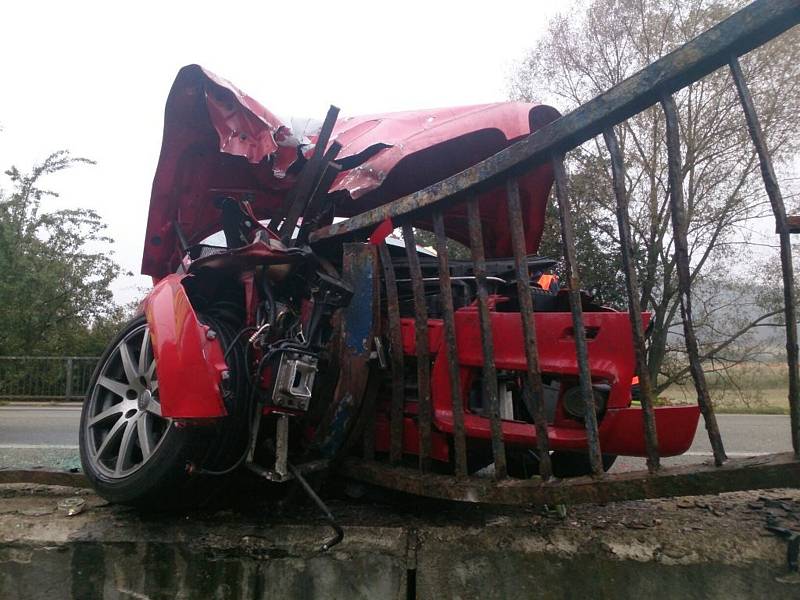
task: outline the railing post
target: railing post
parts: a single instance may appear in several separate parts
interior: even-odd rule
[[[771,203],[779,238],[783,280],[784,306],[786,326],[786,345],[789,374],[789,398],[792,442],[795,455],[800,459],[800,369],[798,365],[798,340],[796,302],[794,294],[794,278],[790,234],[783,197],[774,170],[751,94],[743,75],[738,59],[734,55],[729,64],[742,106],[744,111],[748,129],[758,155],[765,188]]]
[[[398,464],[402,458],[403,443],[405,387],[404,374],[404,364],[398,292],[394,267],[386,242],[382,242],[378,247],[384,275],[384,280],[387,303],[387,317],[389,332],[389,354],[391,366],[392,388],[392,393],[390,413],[390,443],[389,460],[390,464]]]
[[[66,375],[65,396],[65,400],[70,400],[72,396],[73,380],[73,357],[67,357],[66,362]]]
[[[621,257],[626,279],[629,313],[640,388],[640,397],[643,414],[648,469],[652,473],[660,467],[657,433],[652,401],[652,389],[646,357],[645,339],[641,315],[641,307],[638,294],[639,288],[638,278],[632,256],[632,241],[628,208],[628,196],[625,184],[624,163],[617,139],[612,126],[602,133],[611,158],[613,185],[616,198],[616,210],[620,239]]]
[[[433,213],[433,222],[436,239],[436,249],[438,260],[441,303],[444,331],[444,345],[443,350],[448,366],[448,371],[451,395],[451,403],[453,415],[453,443],[455,459],[455,472],[457,476],[462,477],[466,476],[468,472],[465,429],[464,424],[464,406],[461,388],[460,373],[458,362],[455,323],[453,299],[449,267],[447,244],[444,221],[441,210]]]
[[[669,194],[676,267],[685,343],[690,369],[697,395],[697,401],[705,422],[716,465],[721,466],[727,458],[708,391],[704,373],[701,365],[697,339],[693,323],[691,299],[691,280],[689,263],[686,216],[683,195],[683,181],[680,146],[678,114],[674,99],[669,95],[664,95],[661,100],[666,122],[666,137],[668,154]]]
[[[420,471],[429,471],[431,464],[432,432],[432,412],[431,399],[428,315],[420,263],[417,251],[413,229],[410,224],[403,224],[402,229],[409,269],[409,275],[411,279],[415,313],[415,347],[417,363],[417,372],[419,440],[420,447],[419,460]]]
[[[507,466],[499,406],[497,374],[494,357],[494,344],[492,334],[491,317],[488,306],[488,292],[486,282],[486,267],[478,198],[473,195],[467,201],[468,225],[474,272],[477,284],[479,326],[481,335],[483,362],[483,396],[484,406],[488,408],[495,473],[495,478],[502,479],[507,476]]]
[[[552,159],[558,204],[565,263],[569,284],[568,291],[573,323],[574,336],[579,374],[579,383],[584,403],[584,416],[590,464],[593,476],[603,475],[602,457],[599,441],[598,425],[590,372],[580,292],[580,283],[575,246],[575,237],[571,214],[563,155],[557,155]]]
[[[515,264],[515,269],[521,321],[525,345],[527,373],[526,382],[527,393],[523,394],[527,409],[533,418],[536,430],[539,465],[539,474],[545,481],[552,476],[552,467],[549,452],[548,429],[544,405],[544,394],[539,359],[532,293],[530,286],[530,275],[528,267],[518,181],[512,178],[507,181],[507,200],[509,221]]]

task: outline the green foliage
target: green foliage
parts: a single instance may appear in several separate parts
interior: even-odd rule
[[[583,288],[592,292],[600,302],[616,308],[625,308],[627,304],[624,275],[617,243],[616,222],[611,213],[598,211],[596,207],[606,205],[612,202],[610,186],[597,186],[598,181],[606,176],[605,164],[595,156],[578,148],[571,158],[575,166],[570,181],[570,196],[576,239],[576,255],[581,274]],[[563,250],[557,205],[554,197],[548,204],[543,235],[538,255],[560,259],[556,270],[562,281],[569,281],[563,260]]]
[[[471,252],[468,247],[455,240],[447,239],[447,248],[449,258],[457,260],[465,260],[471,258]],[[422,229],[414,228],[414,235],[416,244],[421,247],[426,247],[435,250],[437,243],[435,233]]]
[[[99,338],[106,337],[109,322],[117,323],[124,317],[123,312],[114,302],[109,286],[121,272],[120,266],[114,261],[108,248],[112,240],[105,235],[106,225],[94,210],[79,208],[70,208],[47,211],[42,206],[43,199],[59,197],[57,193],[40,187],[42,178],[77,165],[94,164],[89,159],[72,157],[66,150],[52,154],[26,174],[13,166],[6,172],[10,185],[8,189],[0,189],[0,330],[0,355],[31,354],[96,354],[102,349]]]

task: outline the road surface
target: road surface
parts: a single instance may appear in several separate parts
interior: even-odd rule
[[[23,404],[0,405],[0,467],[15,467],[44,466],[54,468],[71,468],[79,466],[78,451],[78,432],[80,416],[80,405],[51,405]]]
[[[78,466],[77,438],[80,414],[80,408],[76,405],[67,406],[11,404],[0,407],[0,466],[47,466],[61,468]],[[790,450],[789,417],[780,415],[717,415],[718,421],[729,458],[735,458]],[[711,450],[701,418],[693,445],[684,456],[662,459],[665,465],[703,462],[711,458]],[[620,457],[614,467],[613,471],[645,469],[644,459]]]

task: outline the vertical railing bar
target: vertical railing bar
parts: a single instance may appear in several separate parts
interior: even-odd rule
[[[378,248],[383,271],[387,303],[387,318],[389,330],[389,350],[392,378],[392,390],[390,414],[390,441],[389,462],[394,465],[402,460],[403,439],[404,397],[405,392],[404,371],[404,364],[398,293],[394,267],[387,244],[383,241]]]
[[[463,401],[458,362],[453,298],[449,267],[447,241],[442,211],[436,211],[433,215],[433,221],[439,270],[439,279],[444,330],[444,343],[443,350],[448,367],[448,371],[451,393],[451,402],[453,418],[453,443],[455,458],[455,475],[461,477],[466,476],[468,471],[464,419]]]
[[[766,191],[771,203],[780,242],[780,250],[784,289],[784,303],[786,327],[786,345],[789,374],[789,398],[792,442],[795,455],[800,459],[800,368],[798,364],[798,340],[796,302],[794,295],[794,278],[791,242],[787,223],[785,206],[780,188],[750,91],[743,74],[738,60],[734,55],[729,62],[732,74],[745,115],[748,129],[759,158],[761,171]]]
[[[600,447],[597,418],[588,359],[588,354],[580,292],[580,281],[576,258],[574,226],[571,217],[566,174],[563,155],[557,155],[552,159],[558,204],[566,271],[569,279],[569,301],[572,315],[576,354],[579,372],[579,383],[584,403],[584,418],[592,475],[599,476],[603,474],[602,456]]]
[[[364,405],[364,432],[362,437],[363,449],[363,456],[365,460],[374,460],[376,449],[376,423],[378,399],[378,395],[381,383],[380,368],[373,368],[366,383],[363,401]],[[383,323],[381,312],[382,296],[378,266],[380,262],[379,249],[373,245],[372,261],[372,277],[374,278],[372,312],[374,316],[371,334],[370,346],[374,348],[376,354],[382,351],[380,340],[382,335]],[[379,357],[374,363],[380,363]]]
[[[494,355],[494,347],[488,301],[488,291],[486,283],[486,266],[478,199],[474,194],[467,201],[468,225],[474,272],[477,284],[478,307],[483,359],[483,394],[484,406],[488,406],[491,434],[491,441],[496,479],[504,479],[507,475],[507,466],[500,415],[497,376]]]
[[[364,431],[362,438],[362,453],[364,460],[375,460],[375,423],[378,397],[373,386],[378,386],[377,382],[370,381],[368,387],[365,399],[367,404],[364,408],[365,412]]]
[[[674,98],[670,95],[664,95],[660,101],[665,115],[668,162],[669,195],[675,252],[675,258],[684,335],[690,370],[695,386],[699,408],[703,416],[717,467],[722,465],[727,458],[701,365],[697,340],[693,322],[691,300],[691,283],[687,235],[687,226],[683,196],[683,179],[682,172],[678,114]]]
[[[362,438],[362,455],[364,459],[370,461],[375,459],[375,450],[376,438],[375,433],[378,396],[378,389],[380,382],[377,376],[373,375],[368,379],[363,402],[364,422],[364,426]],[[378,310],[380,310],[380,305],[378,302]],[[380,317],[378,322],[380,324]]]
[[[428,326],[428,315],[421,269],[413,229],[410,224],[403,224],[402,229],[408,263],[414,301],[415,315],[415,334],[417,369],[419,439],[420,443],[419,466],[422,471],[430,470],[431,454],[432,408],[431,403],[430,368]]]
[[[658,470],[660,466],[657,432],[652,399],[652,389],[647,362],[644,332],[642,322],[638,278],[632,256],[632,240],[628,208],[629,204],[625,181],[625,170],[623,158],[613,127],[609,127],[602,133],[610,155],[612,172],[613,186],[616,198],[616,213],[620,238],[620,245],[623,269],[625,276],[632,336],[639,380],[640,396],[645,437],[648,470],[652,473]]]
[[[544,405],[544,393],[539,361],[533,301],[530,286],[530,275],[527,260],[527,256],[518,182],[516,178],[507,180],[507,200],[509,221],[515,265],[515,275],[517,282],[517,289],[525,346],[527,371],[526,384],[527,389],[523,396],[527,409],[534,419],[539,455],[539,474],[545,481],[552,476],[552,468],[549,451],[548,429]]]
[[[66,372],[66,380],[64,396],[65,396],[65,400],[70,400],[72,396],[73,378],[73,358],[69,356],[66,360],[65,370]]]

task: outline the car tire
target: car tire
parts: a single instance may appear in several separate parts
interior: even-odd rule
[[[551,460],[553,475],[558,478],[566,478],[590,475],[592,471],[588,453],[557,451],[551,452]],[[603,470],[607,472],[613,465],[616,460],[617,456],[609,454],[602,454],[602,464]]]
[[[576,452],[554,451],[550,453],[553,475],[558,478],[566,478],[590,475],[591,469],[588,454]],[[508,473],[512,478],[527,479],[539,475],[539,461],[535,451],[528,449],[517,449],[507,452],[507,465]],[[602,459],[604,471],[608,471],[614,463],[617,455],[603,454]]]
[[[189,465],[199,465],[213,469],[231,465],[246,445],[246,410],[236,411],[208,426],[180,426],[171,419],[162,416],[158,392],[158,376],[147,323],[142,315],[131,320],[109,345],[92,375],[81,415],[79,441],[81,462],[85,475],[99,495],[110,501],[155,510],[197,505],[208,501],[222,478],[193,474]],[[214,323],[225,349],[231,340],[229,329],[220,323]],[[238,352],[230,352],[229,366],[241,358]],[[235,399],[240,405],[243,399],[242,389],[236,389],[241,395]]]

